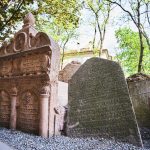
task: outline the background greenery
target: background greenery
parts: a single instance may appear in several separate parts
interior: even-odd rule
[[[8,41],[12,38],[14,33],[21,28],[22,24],[22,20],[25,15],[30,11],[35,15],[36,19],[36,28],[41,31],[45,32],[53,37],[59,44],[63,52],[62,61],[63,66],[64,54],[68,42],[79,37],[78,29],[83,23],[83,18],[81,18],[81,13],[83,9],[88,10],[91,14],[92,17],[89,23],[93,29],[93,33],[92,48],[94,53],[98,49],[100,55],[105,39],[105,35],[107,31],[107,26],[109,25],[116,30],[115,35],[117,39],[118,45],[116,49],[116,55],[114,59],[118,61],[121,64],[126,75],[130,75],[139,72],[150,74],[150,46],[149,42],[150,36],[150,0],[100,0],[36,0],[0,0],[0,45],[2,45],[4,41]],[[122,17],[116,19],[113,13],[115,9],[122,9]],[[117,26],[113,26],[114,18]],[[137,29],[133,31],[133,25]],[[96,37],[99,39],[96,41]]]

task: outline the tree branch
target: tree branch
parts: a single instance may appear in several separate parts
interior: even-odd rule
[[[115,4],[119,6],[124,12],[128,13],[128,14],[136,26],[138,27],[137,23],[134,18],[130,11],[126,10],[123,6],[115,1],[107,0],[109,2],[113,4]]]
[[[146,14],[149,25],[150,27],[150,18],[148,12],[149,8],[148,7],[148,3],[146,3],[146,11],[147,9]]]
[[[0,26],[0,31],[2,31],[5,27],[5,25],[6,27],[11,20],[12,20],[15,15],[19,10],[24,2],[24,0],[21,1],[23,2],[19,3],[18,2],[17,9],[12,15],[6,22],[1,28]]]

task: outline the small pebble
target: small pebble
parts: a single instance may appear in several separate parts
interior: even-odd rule
[[[30,134],[25,133],[18,131],[14,131],[4,128],[0,128],[0,141],[5,143],[9,145],[14,150],[150,150],[148,147],[144,149],[131,145],[132,144],[122,143],[116,142],[114,139],[110,140],[103,139],[89,138],[71,138],[63,136],[57,136],[49,138],[44,138]],[[146,144],[150,142],[150,139],[149,141],[145,141]]]

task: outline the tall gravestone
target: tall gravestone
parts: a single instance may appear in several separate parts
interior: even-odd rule
[[[136,120],[135,115],[133,110],[124,76],[121,67],[115,62],[103,59],[97,58],[91,58],[84,63],[73,76],[69,83],[69,97],[68,124],[67,135],[73,137],[100,137],[109,138],[113,137],[120,141],[127,142],[131,143],[135,145],[142,146],[141,139]]]

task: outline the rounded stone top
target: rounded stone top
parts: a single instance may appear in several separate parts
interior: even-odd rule
[[[34,25],[35,23],[35,19],[32,13],[31,12],[29,13],[25,16],[23,21],[24,23],[24,25]]]

